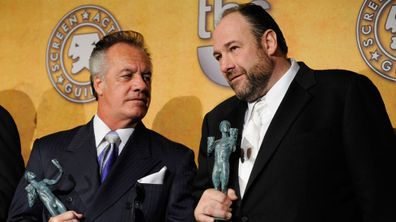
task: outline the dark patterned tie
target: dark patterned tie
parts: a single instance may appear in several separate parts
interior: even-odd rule
[[[119,135],[115,132],[114,131],[110,131],[105,137],[105,141],[109,142],[108,143],[108,144],[105,148],[100,154],[98,159],[99,163],[101,179],[102,184],[108,175],[118,156],[118,145],[120,141]]]

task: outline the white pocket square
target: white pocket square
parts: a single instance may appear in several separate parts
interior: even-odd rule
[[[167,167],[165,166],[163,167],[162,167],[160,171],[157,172],[146,176],[136,181],[140,183],[143,184],[163,184],[163,182],[166,170],[167,170]]]

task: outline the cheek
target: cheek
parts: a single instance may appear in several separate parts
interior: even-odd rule
[[[126,90],[122,90],[121,88],[111,87],[113,88],[107,88],[104,92],[104,96],[106,97],[110,104],[112,104],[115,106],[117,106],[114,104],[118,104],[122,103],[122,102],[127,95]],[[117,107],[113,107],[115,108]]]
[[[250,69],[257,66],[257,64],[260,64],[258,63],[263,62],[259,60],[258,57],[254,56],[256,57],[252,57],[248,59],[250,60],[247,60],[246,64],[246,68]]]
[[[256,58],[255,58],[251,56],[250,57],[248,56],[244,57],[242,56],[238,58],[235,62],[238,68],[244,71],[247,70],[249,70],[253,65],[255,61],[256,63]]]
[[[113,88],[112,91],[113,89],[113,94],[116,95],[121,98],[127,96],[132,90],[131,86],[130,86],[126,84],[116,84],[116,86],[115,84]]]

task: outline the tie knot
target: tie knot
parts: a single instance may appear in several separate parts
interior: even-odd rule
[[[111,131],[105,136],[105,140],[111,144],[115,144],[119,142],[120,140],[120,138],[117,132],[113,131]]]
[[[258,109],[256,110],[263,109],[266,105],[266,103],[265,98],[262,98],[262,99],[258,101],[254,104],[254,108],[255,110]]]

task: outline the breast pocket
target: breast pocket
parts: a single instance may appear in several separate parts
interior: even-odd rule
[[[144,194],[142,195],[144,196],[142,200],[144,211],[148,213],[151,207],[157,206],[159,207],[163,205],[165,200],[163,193],[163,185],[161,184],[140,184],[142,188]]]
[[[332,128],[324,128],[322,129],[316,129],[311,131],[307,131],[294,134],[290,137],[289,136],[288,144],[289,144],[297,149],[302,148],[322,146],[324,145],[326,146],[330,144],[335,140],[338,138],[336,130]]]

